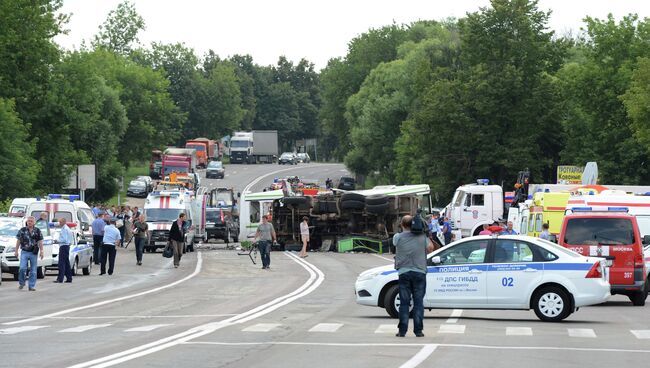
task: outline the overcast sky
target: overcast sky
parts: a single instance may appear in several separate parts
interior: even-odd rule
[[[437,20],[449,17],[458,18],[489,4],[487,0],[261,0],[134,0],[136,9],[146,22],[146,30],[140,33],[139,37],[142,44],[147,45],[153,41],[168,43],[183,42],[201,56],[210,48],[223,58],[236,54],[251,54],[256,63],[263,65],[275,64],[279,56],[284,55],[295,63],[303,57],[314,63],[317,69],[324,68],[330,58],[346,55],[348,41],[371,28],[377,28],[394,22],[400,24],[425,19]],[[553,10],[549,26],[560,34],[570,31],[577,33],[582,25],[582,19],[587,15],[604,19],[610,12],[618,19],[629,13],[637,13],[641,18],[650,16],[650,0],[540,0],[539,7]],[[69,34],[56,37],[56,42],[68,49],[78,48],[82,40],[90,40],[106,17],[123,0],[64,0],[62,12],[73,14],[67,26]]]

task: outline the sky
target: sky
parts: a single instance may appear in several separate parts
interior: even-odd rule
[[[490,4],[487,0],[254,0],[133,0],[138,13],[145,19],[146,29],[139,34],[140,43],[145,46],[153,42],[171,43],[182,42],[201,56],[211,49],[223,58],[237,54],[251,54],[255,63],[262,65],[275,64],[282,54],[295,63],[304,58],[315,64],[317,70],[324,68],[330,58],[345,56],[349,41],[371,28],[377,28],[394,23],[406,24],[419,20],[438,20],[450,17],[460,18]],[[650,0],[539,0],[539,9],[553,11],[548,26],[559,34],[570,32],[577,35],[583,25],[582,19],[587,15],[603,19],[611,12],[617,20],[630,13],[637,13],[641,18],[650,16]],[[72,16],[66,27],[68,35],[60,35],[55,38],[56,42],[67,49],[79,48],[83,40],[89,41],[112,10],[124,0],[64,0],[61,11]]]

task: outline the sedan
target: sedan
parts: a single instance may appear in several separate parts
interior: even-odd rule
[[[308,153],[297,153],[297,158],[299,162],[304,163],[310,163],[310,155],[309,157]]]
[[[130,197],[140,197],[144,198],[147,197],[149,191],[148,190],[147,184],[145,181],[139,180],[134,180],[129,183],[129,185],[127,189],[127,196]]]
[[[83,271],[83,275],[90,275],[93,262],[93,249],[92,244],[89,244],[85,238],[81,238],[74,225],[71,230],[73,234],[73,244],[70,245],[69,258],[73,276],[79,275],[79,270]],[[58,237],[60,233],[60,229],[57,225],[53,232],[54,243],[53,245],[52,256],[53,260],[51,266],[45,266],[46,270],[58,271],[58,258],[59,248]]]
[[[211,161],[208,165],[206,169],[206,178],[219,178],[223,179],[225,176],[225,169],[222,162],[220,161]]]
[[[603,303],[610,297],[610,286],[607,280],[607,270],[602,258],[586,257],[547,241],[525,236],[475,236],[458,241],[437,250],[427,256],[427,281],[424,302],[424,308],[510,309],[533,310],[539,319],[546,321],[560,321],[566,318],[580,307]],[[398,275],[393,265],[370,269],[360,274],[355,284],[356,298],[359,304],[385,308],[390,316],[396,318],[399,310]]]
[[[19,260],[20,254],[17,258],[15,255],[16,236],[19,230],[24,226],[24,222],[22,218],[6,218],[0,218],[0,261],[2,273],[12,273],[14,280],[18,280],[18,274],[20,262]],[[53,240],[48,226],[46,222],[37,221],[36,226],[40,229],[43,236],[43,251],[44,255],[43,259],[37,257],[37,277],[40,279],[45,277],[45,267],[51,266],[53,262],[52,254],[53,246]]]
[[[278,164],[284,165],[285,164],[295,165],[299,162],[297,162],[297,158],[293,153],[289,152],[286,152],[282,154],[278,160]]]

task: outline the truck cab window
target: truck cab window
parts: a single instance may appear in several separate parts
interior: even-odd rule
[[[484,194],[473,194],[472,197],[472,206],[484,206]]]

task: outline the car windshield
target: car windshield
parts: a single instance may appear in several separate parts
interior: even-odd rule
[[[6,236],[15,237],[20,229],[19,225],[16,223],[1,223],[0,226],[0,236]]]
[[[211,222],[220,223],[221,221],[221,211],[219,210],[209,210],[207,211],[206,212],[206,220],[207,222]]]
[[[180,209],[172,209],[150,208],[146,208],[145,211],[145,215],[148,222],[172,222],[176,220],[181,212],[185,212]]]
[[[136,187],[145,187],[146,185],[146,183],[142,181],[131,181],[129,185],[129,186]]]
[[[245,140],[231,140],[231,148],[245,148],[249,147],[249,141]]]
[[[222,202],[227,206],[231,206],[232,204],[232,200],[231,193],[229,192],[218,192],[216,196],[216,201],[217,203]]]
[[[218,169],[223,167],[223,165],[221,161],[213,161],[208,164],[208,168],[214,169]]]
[[[571,245],[628,245],[634,243],[634,232],[631,219],[623,218],[573,218],[568,220],[564,237],[564,243]]]
[[[163,174],[165,176],[170,174],[173,172],[182,173],[186,173],[189,171],[188,170],[187,166],[165,166]]]
[[[195,149],[197,151],[205,151],[205,146],[203,145],[197,144],[199,145],[186,145],[186,148],[193,149]]]
[[[290,158],[294,156],[290,153],[283,153],[281,156],[281,158]]]

